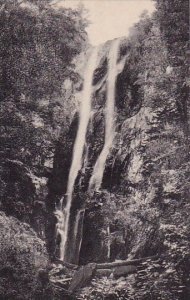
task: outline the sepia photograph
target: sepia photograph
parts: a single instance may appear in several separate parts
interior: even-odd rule
[[[0,300],[190,300],[190,106],[189,89],[190,85],[189,70],[189,0],[0,0],[0,215]]]

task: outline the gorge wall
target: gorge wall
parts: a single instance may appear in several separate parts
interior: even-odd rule
[[[135,57],[133,46],[130,40],[121,37],[117,63],[117,74],[115,84],[115,136],[106,161],[101,188],[89,193],[88,187],[95,163],[104,146],[105,124],[105,113],[107,90],[106,86],[108,78],[108,57],[110,48],[113,41],[109,41],[100,47],[98,59],[94,74],[93,82],[92,105],[93,109],[88,127],[82,165],[75,182],[69,224],[70,254],[68,261],[74,263],[101,262],[107,260],[130,258],[152,255],[164,252],[167,248],[167,231],[172,229],[176,233],[177,226],[181,226],[181,220],[186,208],[188,185],[183,185],[189,166],[186,162],[188,158],[188,148],[183,124],[175,97],[171,97],[171,89],[176,88],[170,83],[175,74],[174,70],[168,73],[168,62],[166,56],[159,56],[164,45],[160,44],[160,49],[153,48],[147,57]],[[66,204],[66,195],[69,172],[72,160],[72,153],[77,132],[79,120],[78,112],[76,112],[66,133],[60,137],[56,150],[52,176],[49,182],[49,193],[47,203],[49,216],[47,227],[50,253],[57,256],[59,252],[60,242],[59,238],[55,239],[55,225],[57,221],[54,214],[56,206],[63,196]],[[79,245],[82,237],[80,253],[72,248],[75,243]],[[153,28],[157,41],[160,42],[158,29]],[[77,226],[81,227],[77,231],[83,233],[76,236],[72,235]],[[156,62],[155,50],[158,54],[160,62]],[[152,67],[149,62],[154,59],[156,66]],[[141,64],[141,69],[137,71],[137,64]],[[170,84],[170,93],[166,86]],[[185,165],[185,171],[180,167]],[[75,236],[78,242],[74,241]],[[80,89],[82,93],[82,83]]]

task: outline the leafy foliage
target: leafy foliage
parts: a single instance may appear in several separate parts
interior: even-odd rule
[[[36,235],[32,229],[27,225],[21,223],[13,217],[9,218],[5,216],[2,212],[0,215],[0,223],[1,227],[0,238],[1,242],[0,247],[0,299],[44,299],[46,291],[51,296],[51,289],[48,290],[48,283],[47,270],[48,262],[47,255],[44,244]]]
[[[178,107],[184,127],[185,134],[189,136],[189,129],[188,116],[189,104],[188,97],[189,93],[188,70],[188,65],[189,56],[188,58],[189,36],[189,13],[188,15],[189,7],[189,0],[165,0],[167,1],[160,0],[156,0],[156,16],[159,21],[162,36],[167,45],[168,53],[168,59],[171,65],[175,71],[175,78],[173,78],[175,83],[175,91]]]
[[[41,9],[38,1],[34,6],[27,1],[19,5],[19,1],[9,1],[1,10],[1,33],[0,38],[2,47],[0,55],[1,61],[1,70],[0,74],[1,88],[1,96],[3,99],[11,96],[18,101],[18,97],[22,94],[38,101],[44,96],[55,96],[55,93],[60,93],[63,80],[68,77],[73,77],[74,74],[71,62],[75,55],[80,53],[86,38],[85,29],[85,24],[82,20],[79,12],[68,9],[56,10],[47,4]]]
[[[30,188],[30,193],[20,194],[21,189],[23,176],[14,175],[10,178],[4,167],[4,162],[14,160],[23,165],[23,169],[27,168],[33,175],[49,177],[51,171],[55,146],[60,132],[66,130],[70,122],[75,105],[75,100],[72,94],[75,84],[79,81],[79,76],[75,71],[75,65],[73,60],[85,47],[87,40],[85,29],[87,24],[81,8],[77,10],[65,9],[57,9],[48,1],[24,1],[11,0],[0,2],[0,42],[2,46],[0,50],[0,108],[1,130],[0,138],[1,180],[1,209],[28,222],[33,225],[36,221],[26,218],[35,210],[34,203],[36,196],[36,190]],[[45,193],[38,196],[41,203],[45,200]],[[29,213],[24,213],[27,209]]]
[[[1,145],[4,145],[1,151],[3,158],[19,159],[27,165],[44,167],[45,159],[51,160],[56,140],[60,132],[60,127],[69,121],[65,119],[70,115],[70,110],[73,105],[72,98],[66,95],[65,88],[63,84],[66,79],[71,81],[69,89],[72,89],[73,82],[78,81],[78,76],[74,69],[73,58],[80,53],[86,44],[87,37],[85,32],[86,20],[83,19],[81,10],[61,9],[55,9],[49,3],[49,1],[11,1],[1,1],[0,6],[0,14],[1,18],[0,25],[0,42],[2,46],[0,52],[0,90],[2,131],[1,136]],[[65,118],[61,117],[63,113]]]
[[[188,44],[189,40],[188,36],[189,24],[188,14],[189,4],[187,0],[181,1],[183,0],[155,0],[157,9],[156,14],[160,24],[161,31],[166,42],[168,47],[169,52],[173,62],[177,65],[180,65],[185,62],[186,58],[186,52],[188,48]]]

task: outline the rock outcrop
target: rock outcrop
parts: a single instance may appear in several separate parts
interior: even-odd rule
[[[21,161],[17,160],[13,160],[7,159],[2,163],[0,172],[1,178],[1,192],[0,209],[8,215],[13,216],[17,218],[22,222],[30,224],[32,228],[36,231],[41,238],[45,239],[45,223],[46,215],[45,198],[47,194],[47,175],[43,176],[37,176],[27,167]]]
[[[136,70],[133,58],[132,46],[128,40],[121,38],[118,62],[118,73],[116,81],[115,130],[116,134],[111,150],[107,159],[101,189],[93,194],[88,194],[88,184],[95,162],[103,147],[104,133],[106,88],[109,42],[102,46],[94,76],[93,87],[94,91],[92,101],[93,110],[88,129],[86,147],[84,153],[84,163],[76,181],[75,189],[71,211],[76,211],[85,208],[85,212],[83,228],[83,236],[80,254],[80,264],[93,261],[100,262],[106,260],[123,259],[157,254],[163,252],[165,248],[165,234],[162,229],[163,224],[170,224],[172,218],[167,218],[170,213],[176,219],[175,208],[179,207],[181,219],[186,203],[188,186],[183,184],[190,166],[187,162],[189,153],[183,128],[175,98],[170,95],[166,86],[170,82],[172,74],[167,75],[167,60],[163,59],[159,68],[161,74],[159,78],[154,71],[152,75],[149,65],[140,75]],[[49,184],[49,191],[48,204],[49,210],[52,216],[55,205],[66,192],[67,180],[72,157],[72,150],[78,124],[78,114],[76,113],[66,134],[60,137],[55,156],[53,174]],[[166,85],[158,84],[161,76]],[[56,246],[51,244],[50,251]],[[71,223],[75,221],[71,218]]]

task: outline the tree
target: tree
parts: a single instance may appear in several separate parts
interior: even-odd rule
[[[46,158],[51,158],[55,140],[56,140],[60,127],[64,120],[64,112],[65,108],[63,99],[66,98],[64,94],[63,83],[67,78],[72,82],[78,81],[78,75],[74,70],[73,58],[80,53],[86,44],[87,35],[85,31],[86,25],[86,21],[82,16],[82,10],[60,9],[55,9],[51,5],[50,1],[26,1],[12,0],[6,1],[2,0],[0,3],[0,44],[2,45],[0,51],[0,84],[1,118],[2,129],[1,134],[1,154],[3,159],[9,158],[18,159],[27,164],[32,165],[43,165]],[[66,112],[66,116],[70,112]]]
[[[186,52],[188,48],[188,44],[189,38],[188,34],[189,26],[189,13],[188,15],[189,7],[189,0],[156,0],[156,6],[157,10],[156,14],[158,18],[160,25],[161,31],[167,43],[170,54],[170,58],[172,63],[178,66],[182,65],[182,63],[185,63],[186,56]]]
[[[87,35],[85,29],[87,24],[82,15],[82,10],[58,9],[47,0],[40,1],[0,0],[0,118],[1,122],[0,145],[0,153],[1,167],[0,171],[1,193],[1,209],[6,211],[6,206],[14,207],[15,199],[20,199],[22,207],[27,203],[30,212],[35,210],[34,203],[32,199],[35,194],[41,201],[45,201],[45,193],[37,196],[37,192],[30,193],[23,197],[20,192],[18,186],[22,188],[22,184],[19,180],[18,174],[14,177],[12,183],[16,188],[15,193],[9,187],[9,179],[6,175],[5,163],[12,160],[27,168],[30,173],[39,176],[49,176],[51,169],[55,145],[61,130],[65,130],[72,115],[74,98],[71,94],[73,87],[80,77],[75,71],[75,65],[73,60],[84,48],[87,42]],[[11,208],[8,213],[15,215]],[[23,210],[20,219],[25,215]],[[66,80],[70,85],[65,86]],[[6,197],[3,191],[7,190]],[[33,220],[29,220],[32,226]]]
[[[40,6],[39,1],[35,1],[35,5],[27,1],[22,2],[16,1],[10,1],[5,4],[0,13],[1,20],[0,25],[1,32],[0,37],[1,48],[0,55],[1,67],[0,71],[1,95],[1,99],[11,96],[18,101],[21,94],[31,98],[37,100],[44,96],[52,96],[56,93],[60,93],[63,80],[68,77],[74,78],[74,74],[72,60],[75,56],[81,52],[86,37],[85,28],[85,22],[81,19],[80,12],[69,9],[64,9],[56,10],[44,1],[44,7]]]
[[[189,94],[188,71],[188,57],[189,35],[189,0],[155,0],[157,9],[156,16],[160,25],[162,36],[166,43],[168,48],[169,56],[169,62],[172,67],[174,67],[174,74],[173,79],[176,84],[176,95],[178,107],[178,110],[180,114],[183,128],[187,137],[189,134],[189,126],[188,119],[189,115],[188,110],[190,109],[189,104],[188,98]]]

